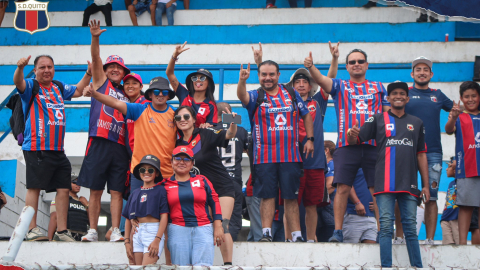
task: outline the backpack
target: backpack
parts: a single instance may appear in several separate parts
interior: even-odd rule
[[[23,143],[24,139],[25,123],[30,111],[30,109],[33,104],[34,100],[36,96],[39,92],[39,85],[38,81],[34,79],[33,84],[32,94],[26,111],[26,116],[23,112],[21,99],[19,94],[16,94],[11,97],[6,106],[7,107],[12,110],[12,115],[9,120],[9,123],[12,130],[12,134],[20,147]],[[52,82],[58,87],[61,93],[63,98],[64,86],[60,81],[54,80]]]

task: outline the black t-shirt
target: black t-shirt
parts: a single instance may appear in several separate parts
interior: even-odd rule
[[[230,139],[226,148],[219,147],[218,152],[222,160],[222,162],[230,176],[235,178],[238,183],[243,186],[242,177],[242,167],[241,169],[242,155],[243,151],[248,149],[248,133],[243,127],[237,126],[237,132],[235,138]],[[217,130],[223,129],[223,123],[219,122],[215,128]]]
[[[411,194],[412,189],[417,189],[417,173],[418,169],[417,154],[422,152],[426,152],[424,129],[423,122],[417,117],[405,113],[402,117],[398,117],[390,111],[375,115],[366,120],[360,131],[358,138],[361,143],[372,139],[376,140],[378,156],[376,164],[375,185],[375,194],[383,193],[402,192],[406,192]]]
[[[69,198],[69,204],[67,220],[67,228],[72,231],[77,232],[87,232],[88,228],[89,221],[88,218],[87,209],[80,201],[75,199],[71,196]]]
[[[196,175],[202,175],[211,181],[215,189],[215,183],[219,181],[227,181],[233,180],[222,163],[222,161],[218,153],[217,147],[226,147],[229,141],[225,139],[226,135],[226,130],[217,130],[209,128],[204,129],[196,128],[193,132],[192,136],[188,142],[184,141],[182,136],[176,141],[176,146],[183,145],[189,145],[192,150],[193,150],[195,162],[192,173]]]

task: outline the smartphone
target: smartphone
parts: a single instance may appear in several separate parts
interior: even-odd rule
[[[424,203],[426,203],[426,197],[424,193],[422,196],[422,198]]]
[[[224,129],[228,129],[230,126],[230,125],[232,122],[238,125],[239,125],[242,123],[241,119],[241,115],[238,114],[233,117],[233,114],[222,114],[222,118],[223,126]]]

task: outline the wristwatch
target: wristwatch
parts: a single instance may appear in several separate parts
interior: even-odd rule
[[[314,137],[310,137],[306,139],[309,140],[313,142],[314,142]]]

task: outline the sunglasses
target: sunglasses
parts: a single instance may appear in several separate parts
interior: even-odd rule
[[[175,117],[174,115],[174,120],[178,122],[182,120],[182,115],[176,115]],[[190,114],[184,114],[183,117],[184,120],[187,121],[191,118]]]
[[[157,96],[161,93],[162,93],[162,96],[168,96],[169,94],[169,90],[162,90],[156,89],[154,90],[153,91],[154,95]]]
[[[351,65],[355,65],[356,63],[361,64],[367,63],[366,62],[366,60],[352,60],[348,61],[348,64]]]
[[[206,80],[206,76],[202,76],[198,77],[195,76],[194,78],[192,75],[191,79],[194,83],[195,82],[198,80],[202,81],[202,82]]]
[[[192,161],[193,160],[188,157],[184,157],[184,158],[176,156],[177,157],[173,157],[174,160],[178,162],[183,161],[184,163],[188,163]]]
[[[143,174],[145,174],[147,171],[149,174],[153,174],[155,171],[155,169],[151,168],[147,169],[143,167],[139,169],[139,172]]]

